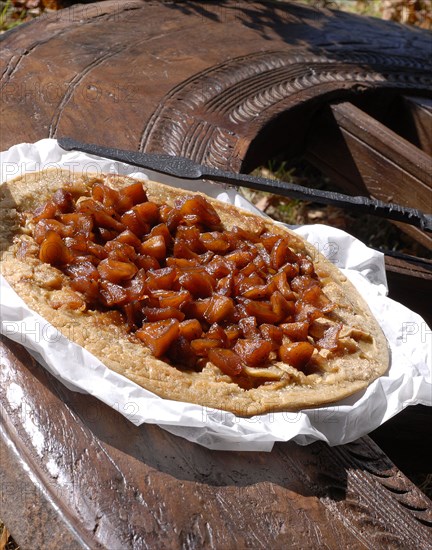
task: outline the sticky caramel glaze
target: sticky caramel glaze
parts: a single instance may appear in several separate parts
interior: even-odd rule
[[[324,293],[310,257],[294,252],[290,246],[290,237],[272,233],[262,226],[252,232],[235,226],[225,231],[214,207],[201,195],[186,195],[176,200],[173,206],[150,202],[141,183],[134,183],[119,191],[97,181],[92,187],[91,196],[74,200],[67,189],[59,189],[48,201],[33,212],[33,236],[39,247],[39,259],[56,267],[69,276],[72,288],[82,294],[88,308],[120,311],[129,331],[138,337],[157,358],[163,357],[176,367],[199,370],[207,359],[245,388],[265,382],[265,367],[276,361],[281,361],[306,372],[314,351],[322,349],[336,350],[341,326],[334,325],[318,333],[314,322],[330,313],[334,307]],[[250,369],[259,369],[259,377]]]

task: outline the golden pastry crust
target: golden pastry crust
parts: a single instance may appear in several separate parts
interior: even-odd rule
[[[163,398],[189,402],[233,412],[242,416],[285,410],[290,411],[332,403],[365,388],[374,380],[385,373],[389,364],[388,346],[382,331],[362,297],[342,273],[312,246],[290,230],[231,205],[206,197],[218,212],[224,228],[229,229],[234,225],[253,230],[260,224],[281,235],[289,235],[295,252],[303,252],[312,259],[325,293],[337,306],[331,315],[335,322],[344,324],[340,336],[346,352],[335,354],[329,352],[323,360],[324,368],[308,376],[285,363],[275,362],[269,368],[274,374],[274,380],[251,389],[243,389],[209,361],[201,372],[181,370],[153,356],[151,352],[136,336],[130,335],[117,315],[95,310],[88,310],[82,296],[71,288],[69,278],[56,268],[40,261],[35,252],[37,246],[26,226],[21,224],[23,213],[33,210],[66,183],[76,196],[89,196],[92,177],[59,170],[52,170],[23,176],[2,185],[0,195],[1,256],[2,274],[30,308],[39,313],[68,338],[85,348],[97,357],[108,367]],[[158,183],[144,181],[149,200],[159,203],[173,204],[175,199],[188,192]],[[130,178],[110,175],[103,178],[109,186],[119,189],[135,181]]]

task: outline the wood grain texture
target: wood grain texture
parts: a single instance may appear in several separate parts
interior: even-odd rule
[[[431,130],[432,124],[432,99],[406,96],[403,98],[404,106],[408,115],[402,122],[404,125],[402,132],[409,136],[410,141],[414,143],[423,151],[429,155],[432,155],[432,134]]]
[[[348,100],[376,90],[422,98],[431,90],[430,63],[426,56],[429,34],[389,23],[295,5],[266,2],[173,2],[108,0],[47,15],[0,37],[0,148],[62,134],[107,146],[181,153],[216,166],[240,170],[281,149],[301,151],[317,110],[330,100]],[[149,424],[138,428],[94,398],[69,391],[45,371],[18,345],[6,340],[1,344],[0,397],[2,437],[2,493],[0,513],[23,548],[51,547],[43,533],[54,533],[53,547],[118,549],[177,548],[430,548],[431,504],[368,437],[336,449],[319,442],[303,448],[292,443],[276,445],[272,453],[228,453],[208,451]],[[18,495],[31,491],[30,503],[23,507],[21,499],[2,498],[12,483]],[[35,525],[40,539],[34,539]]]
[[[364,185],[370,195],[386,202],[393,202],[419,209],[429,214],[432,213],[432,157],[402,138],[375,119],[348,102],[332,105],[332,112],[349,152]],[[416,228],[398,223],[402,230],[426,247],[432,250],[432,236]]]

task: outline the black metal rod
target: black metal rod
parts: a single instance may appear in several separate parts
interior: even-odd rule
[[[151,154],[134,151],[130,151],[93,144],[82,143],[71,138],[59,138],[58,143],[64,150],[76,150],[95,155],[180,178],[196,180],[205,179],[272,193],[292,198],[351,208],[360,211],[413,225],[425,231],[432,231],[432,215],[425,214],[419,210],[362,196],[352,196],[330,191],[317,190],[284,181],[253,176],[220,170],[209,166],[201,165],[184,157],[178,157],[165,154]]]

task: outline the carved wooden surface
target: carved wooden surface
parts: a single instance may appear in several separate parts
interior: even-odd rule
[[[288,108],[320,96],[344,97],[373,88],[401,89],[416,95],[431,89],[428,33],[341,13],[335,18],[328,12],[297,5],[275,4],[271,2],[173,3],[133,1],[123,4],[109,0],[86,6],[78,6],[35,20],[25,29],[21,28],[2,36],[2,112],[9,116],[4,117],[0,145],[2,149],[20,141],[34,141],[43,137],[70,134],[77,138],[132,149],[141,147],[179,152],[187,136],[186,150],[198,160],[206,160],[222,150],[229,165],[238,170],[249,143],[274,116]],[[168,125],[165,132],[166,115],[177,109],[183,115],[174,129]]]
[[[237,170],[252,167],[269,153],[301,150],[314,113],[326,102],[377,90],[424,98],[431,90],[430,63],[427,57],[428,34],[382,22],[298,6],[260,2],[182,3],[136,1],[123,3],[108,0],[45,16],[17,30],[1,36],[0,68],[1,150],[15,143],[65,135],[105,145],[186,155],[200,161]],[[93,398],[69,391],[34,362],[21,347],[6,340],[1,345],[0,397],[2,438],[2,493],[0,515],[23,548],[211,548],[337,548],[429,548],[432,522],[431,503],[392,463],[368,436],[337,449],[319,442],[304,448],[291,443],[276,445],[271,453],[228,453],[208,451],[151,425],[137,428]],[[10,496],[10,483],[16,488],[16,499]]]
[[[279,114],[311,99],[323,101],[346,95],[355,90],[382,87],[422,90],[431,89],[432,81],[426,75],[422,66],[413,58],[404,59],[406,66],[412,70],[409,81],[400,69],[401,60],[387,55],[347,52],[342,55],[335,53],[311,53],[301,48],[293,48],[288,51],[274,50],[254,53],[229,60],[182,83],[170,91],[153,115],[146,127],[139,147],[150,152],[167,151],[171,154],[187,156],[212,165],[226,166],[226,159],[230,160],[231,169],[238,170],[251,142],[267,124]],[[182,118],[179,122],[174,115],[182,104]],[[207,137],[205,146],[200,138],[204,132]]]

